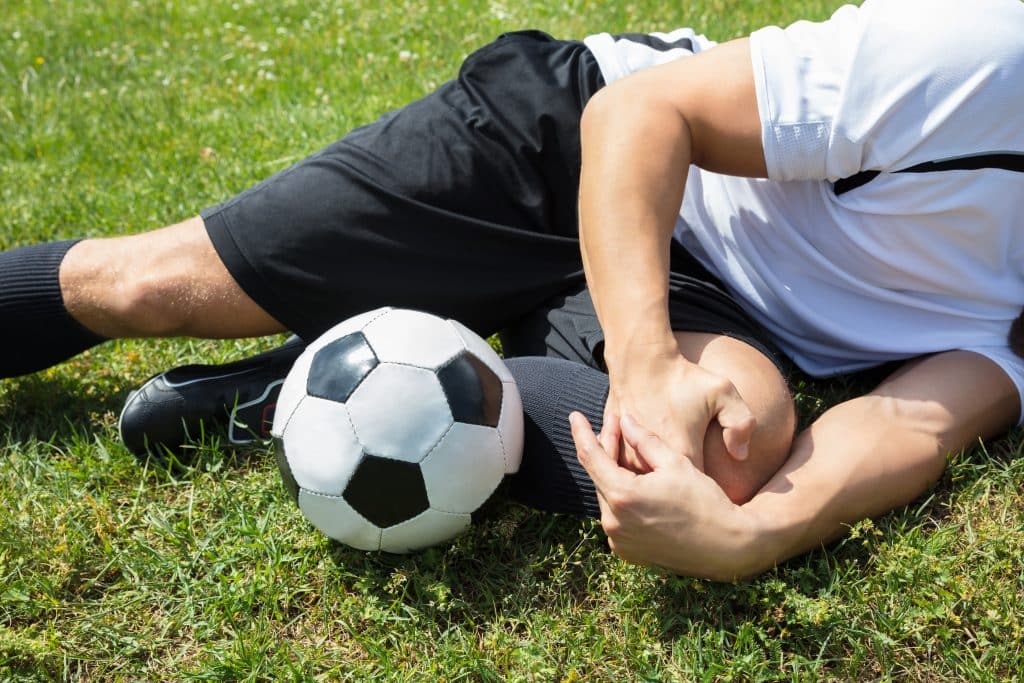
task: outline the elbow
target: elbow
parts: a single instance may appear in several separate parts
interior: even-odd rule
[[[580,121],[581,142],[585,147],[588,141],[600,135],[600,131],[610,126],[610,119],[612,115],[620,106],[617,84],[613,84],[597,91],[588,101],[584,107]]]
[[[670,135],[677,136],[688,131],[681,113],[664,93],[651,87],[646,81],[630,77],[615,82],[597,91],[584,106],[580,121],[581,143],[585,150],[588,145],[599,141],[618,140],[626,133],[632,134],[641,131],[657,136]]]
[[[773,556],[764,551],[751,551],[732,558],[720,564],[706,574],[703,578],[716,582],[729,584],[742,583],[752,580],[776,566],[776,562]]]

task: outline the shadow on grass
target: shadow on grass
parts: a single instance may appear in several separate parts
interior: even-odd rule
[[[607,590],[603,582],[636,582],[636,601],[659,612],[666,644],[698,622],[705,624],[739,623],[764,609],[758,600],[758,581],[737,585],[718,585],[698,580],[652,574],[641,568],[624,568],[612,557],[602,532],[595,522],[534,511],[514,503],[504,503],[499,510],[447,548],[435,548],[411,555],[366,554],[335,543],[329,552],[333,562],[369,593],[390,601],[397,600],[436,622],[442,632],[447,625],[473,625],[492,619],[496,613],[508,610],[520,615],[549,608],[553,604],[582,606],[592,603],[596,592]],[[815,381],[802,377],[793,390],[812,406],[807,412],[818,412],[855,391],[867,391],[885,375],[883,371],[854,377],[841,383]],[[810,591],[831,581],[828,562],[813,558],[799,574],[799,581]],[[867,550],[850,549],[866,558]],[[353,625],[353,635],[358,637],[359,628]]]
[[[469,626],[493,619],[496,613],[522,614],[532,608],[549,608],[552,602],[564,604],[584,604],[594,594],[593,577],[600,574],[609,555],[603,536],[592,522],[567,516],[539,512],[504,499],[495,503],[495,512],[455,540],[451,546],[442,546],[407,555],[361,552],[333,543],[330,553],[331,560],[350,575],[357,575],[361,589],[389,600],[399,599],[410,608],[420,610],[440,626],[463,625]],[[400,577],[401,588],[396,590],[396,577]]]
[[[116,418],[124,399],[125,391],[114,392],[108,391],[94,381],[87,381],[74,374],[62,373],[47,373],[12,379],[2,380],[4,384],[0,393],[0,416],[12,441],[70,439],[81,433],[83,429],[97,429],[108,427]]]
[[[957,491],[1014,462],[1022,453],[1021,432],[997,441],[981,456],[970,459],[970,465],[955,466],[927,493],[913,503],[862,527],[854,525],[854,533],[823,548],[794,558],[752,580],[733,584],[717,584],[697,579],[659,574],[638,568],[623,569],[611,556],[599,527],[589,521],[534,511],[513,503],[500,504],[497,513],[460,538],[451,547],[430,549],[413,555],[367,554],[334,544],[329,555],[334,563],[358,579],[361,589],[386,601],[400,603],[435,622],[439,633],[452,626],[474,627],[504,612],[511,620],[556,606],[592,606],[611,584],[624,591],[635,589],[630,608],[654,611],[659,640],[667,647],[693,634],[718,629],[730,648],[768,647],[762,641],[784,631],[807,642],[828,643],[830,630],[843,628],[841,612],[823,614],[821,623],[794,622],[792,596],[825,604],[872,573],[880,546],[911,532],[928,534],[955,517],[950,504]],[[839,656],[822,645],[820,656]],[[349,625],[357,639],[359,626]],[[746,633],[755,624],[756,636]]]

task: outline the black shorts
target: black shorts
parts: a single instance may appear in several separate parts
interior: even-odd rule
[[[313,338],[342,319],[382,305],[420,309],[459,320],[483,336],[503,330],[509,353],[562,355],[600,366],[601,333],[585,285],[577,233],[577,202],[580,162],[579,120],[585,103],[604,84],[595,58],[580,41],[558,41],[538,31],[505,34],[466,59],[456,79],[441,86],[436,92],[351,133],[332,145],[220,205],[201,212],[217,252],[236,281],[268,313],[305,339]],[[720,283],[681,247],[673,245],[670,284],[670,318],[674,329],[730,335],[752,344],[781,366],[781,360],[762,330],[724,290]]]

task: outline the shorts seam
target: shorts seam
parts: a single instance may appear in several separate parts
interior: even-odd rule
[[[201,213],[207,233],[219,258],[237,285],[244,291],[247,296],[268,313],[278,322],[293,331],[293,327],[281,311],[286,310],[286,305],[274,293],[272,288],[242,249],[235,237],[235,225],[229,213],[224,211],[228,203],[216,206],[213,210]]]

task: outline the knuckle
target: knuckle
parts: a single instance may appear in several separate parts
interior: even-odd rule
[[[731,382],[720,375],[709,375],[708,380],[708,390],[715,393],[728,393],[731,388],[732,390],[732,382]]]
[[[618,509],[622,507],[622,495],[615,491],[609,491],[604,494],[606,502],[611,509]]]
[[[613,516],[607,515],[603,515],[601,521],[602,528],[609,539],[609,543],[613,543],[618,534],[621,532],[622,526],[620,521]]]
[[[645,432],[638,442],[639,450],[650,449],[660,444],[660,440],[658,436],[652,432]]]
[[[722,377],[716,377],[712,383],[712,389],[716,394],[723,395],[736,395],[736,390],[734,384],[729,379]]]
[[[632,497],[626,492],[619,490],[613,490],[605,494],[605,499],[611,509],[618,510],[622,510],[629,507],[632,502]]]
[[[593,458],[594,451],[593,444],[587,443],[577,445],[577,454],[580,459],[589,463]]]

